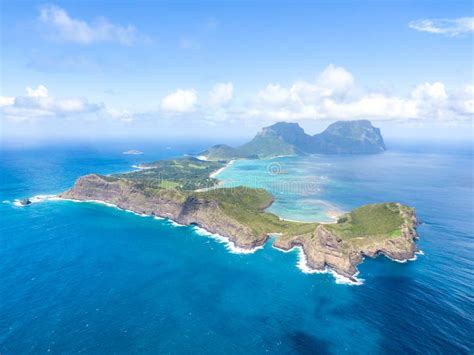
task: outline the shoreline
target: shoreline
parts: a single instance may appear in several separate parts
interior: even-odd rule
[[[209,178],[214,178],[227,168],[231,166],[235,161],[235,159],[233,159],[226,163],[225,166],[224,166],[213,172],[209,175]]]
[[[50,194],[44,194],[42,195],[36,195],[30,198],[31,204],[49,201],[65,201],[77,203],[93,203],[104,206],[113,208],[123,212],[131,213],[140,217],[147,217],[168,222],[172,227],[188,227],[197,235],[213,239],[217,242],[224,245],[225,249],[232,254],[252,254],[264,248],[267,243],[278,233],[270,233],[262,244],[252,248],[238,247],[230,238],[214,233],[196,225],[183,225],[166,216],[159,216],[140,213],[127,209],[121,208],[115,204],[99,200],[81,200],[65,198]],[[336,283],[354,286],[363,285],[364,279],[357,278],[358,272],[351,277],[344,276],[331,268],[327,266],[323,269],[318,269],[314,268],[309,265],[307,256],[302,246],[296,245],[289,249],[278,248],[272,241],[271,247],[283,253],[298,252],[298,260],[296,265],[298,269],[305,274],[331,274],[334,278]],[[389,259],[398,263],[406,263],[417,259],[417,255],[424,255],[423,251],[417,250],[413,258],[401,260],[391,258],[385,255]],[[19,198],[12,201],[3,201],[3,203],[10,203],[16,207],[27,207],[27,205],[22,205]]]
[[[128,209],[124,209],[114,204],[99,200],[78,200],[59,197],[58,195],[36,195],[30,198],[33,203],[37,203],[49,201],[66,201],[76,203],[91,203],[113,208],[123,212],[131,213],[140,217],[147,217],[167,222],[174,227],[189,227],[195,233],[200,236],[210,238],[221,244],[224,244],[225,249],[232,254],[242,254],[240,255],[252,254],[263,249],[269,240],[273,240],[274,233],[269,235],[263,244],[252,248],[245,248],[237,246],[230,238],[209,231],[199,226],[184,225],[176,222],[168,217],[151,215],[138,213]],[[355,282],[349,278],[339,274],[333,270],[329,268],[322,270],[315,269],[309,266],[307,262],[307,258],[302,247],[295,246],[288,250],[282,249],[274,246],[272,242],[272,248],[284,253],[288,253],[298,249],[299,253],[298,260],[296,267],[306,274],[325,274],[329,273],[333,275],[336,283],[340,284],[355,285],[361,285],[363,282]],[[19,199],[15,199],[12,204],[17,207],[28,207],[20,204]]]
[[[283,249],[276,246],[272,244],[272,247],[277,250],[284,253],[298,252],[298,260],[296,264],[298,269],[305,274],[330,274],[334,277],[336,284],[343,284],[353,286],[358,286],[363,285],[364,279],[357,278],[359,271],[350,278],[346,276],[340,274],[331,268],[327,266],[323,269],[317,269],[312,267],[308,264],[308,260],[305,252],[302,246],[296,245],[289,249]]]
[[[48,201],[65,201],[77,203],[91,203],[113,208],[124,212],[131,213],[140,217],[147,217],[159,220],[163,220],[175,227],[189,227],[198,235],[214,239],[220,243],[225,245],[225,247],[231,254],[252,254],[263,248],[266,242],[253,248],[246,248],[237,246],[230,238],[221,235],[207,230],[199,226],[193,225],[187,225],[181,224],[166,216],[159,216],[139,213],[132,210],[121,208],[115,204],[99,200],[80,200],[60,197],[57,195],[35,195],[29,199],[32,203],[36,203]],[[22,205],[19,199],[15,199],[12,204],[17,207],[27,207],[27,205]]]
[[[157,220],[164,220],[174,227],[188,227],[195,233],[200,236],[204,236],[213,239],[219,243],[224,245],[227,251],[233,254],[252,254],[261,249],[263,249],[268,242],[275,234],[269,233],[261,244],[251,248],[245,247],[240,247],[232,240],[232,236],[226,237],[208,230],[197,225],[184,225],[175,221],[168,216],[159,216],[152,214],[145,214],[122,208],[115,204],[99,200],[92,199],[82,200],[60,197],[62,194],[54,195],[48,195],[36,195],[30,198],[31,203],[36,203],[46,201],[64,201],[88,203],[94,203],[111,207],[121,211],[132,213],[141,217],[151,217]],[[278,247],[272,242],[271,246],[281,252],[288,253],[296,250],[298,253],[298,261],[296,265],[304,274],[332,274],[337,284],[358,285],[362,285],[364,280],[357,278],[358,272],[351,276],[347,276],[340,274],[329,266],[326,266],[322,269],[318,269],[309,265],[308,258],[302,246],[296,245],[287,250]],[[237,159],[232,159],[223,166],[209,174],[209,178],[217,179],[218,183],[211,188],[199,189],[194,191],[206,191],[212,189],[224,187],[224,181],[216,178],[223,171],[234,163]],[[335,222],[344,212],[334,209],[327,212],[326,216],[334,221],[332,222],[327,221],[321,222],[316,221],[313,223],[324,224],[330,224]],[[399,263],[406,263],[409,261],[416,260],[418,254],[424,255],[422,251],[417,250],[412,258],[403,260],[394,259],[384,255],[389,259]],[[10,203],[17,207],[26,207],[22,204],[20,199],[16,199],[12,202],[8,201],[2,201],[5,203]],[[279,220],[301,223],[306,223],[303,221],[288,219],[278,216]],[[153,169],[153,167],[146,167],[139,165],[133,165],[132,168],[139,169]]]

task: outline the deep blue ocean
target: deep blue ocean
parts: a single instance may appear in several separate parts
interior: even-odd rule
[[[317,156],[301,158],[281,158],[261,162],[238,161],[218,176],[228,184],[257,184],[272,190],[277,200],[270,210],[290,219],[317,220],[330,219],[330,211],[347,211],[364,203],[398,201],[415,207],[420,221],[418,247],[424,252],[416,261],[400,264],[382,257],[364,262],[360,267],[361,286],[339,285],[331,274],[305,274],[297,266],[298,252],[283,253],[267,245],[252,255],[232,254],[218,241],[198,234],[190,227],[173,226],[169,221],[143,217],[98,204],[63,201],[44,201],[20,208],[11,203],[16,199],[44,194],[56,194],[70,187],[79,176],[92,172],[107,173],[129,171],[132,164],[201,151],[208,143],[159,143],[105,142],[100,145],[82,143],[29,147],[2,147],[0,159],[0,354],[39,353],[171,353],[175,354],[282,353],[420,353],[473,354],[474,274],[474,214],[473,155],[470,147],[424,144],[391,144],[387,153],[368,156]],[[275,179],[291,181],[297,189],[272,185]],[[140,149],[143,155],[123,155],[123,150]],[[270,178],[275,165],[281,172]]]

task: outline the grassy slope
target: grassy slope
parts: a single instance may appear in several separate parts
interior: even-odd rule
[[[381,204],[373,204],[360,207],[345,215],[338,220],[338,223],[328,225],[327,228],[335,232],[344,239],[365,237],[369,236],[373,238],[377,238],[396,237],[400,235],[400,229],[404,221],[403,217],[400,213],[400,208],[405,208],[395,203],[383,203]]]
[[[273,202],[272,195],[262,189],[253,189],[241,187],[230,189],[217,189],[200,193],[196,193],[196,197],[216,200],[224,212],[229,216],[248,226],[258,235],[273,233],[282,233],[281,238],[288,238],[299,235],[310,238],[318,225],[318,223],[295,222],[282,220],[277,216],[263,210]],[[362,243],[368,240],[377,241],[384,239],[400,237],[404,219],[400,211],[410,208],[394,203],[381,203],[360,207],[340,218],[338,222],[324,225],[327,229],[332,231],[346,241],[353,243]]]
[[[256,235],[260,235],[272,233],[280,233],[294,235],[306,233],[314,230],[317,225],[316,223],[300,223],[282,220],[277,216],[271,213],[263,211],[274,201],[272,195],[263,189],[252,189],[244,187],[239,187],[235,188],[224,188],[216,189],[205,192],[195,193],[195,197],[212,200],[216,200],[223,211],[227,215],[250,227]]]

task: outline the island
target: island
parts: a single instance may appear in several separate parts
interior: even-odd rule
[[[241,186],[232,188],[222,187],[214,176],[216,171],[220,171],[229,163],[228,159],[216,160],[216,156],[209,151],[205,159],[189,156],[143,164],[140,170],[127,173],[107,175],[91,174],[79,178],[71,189],[61,194],[60,198],[84,201],[100,201],[141,214],[167,218],[183,225],[194,225],[226,238],[237,247],[249,251],[259,248],[271,238],[274,247],[284,251],[300,247],[305,257],[307,266],[315,270],[329,269],[354,281],[358,273],[357,266],[367,257],[382,255],[397,261],[404,261],[414,258],[417,248],[415,242],[417,238],[416,228],[418,224],[414,209],[396,202],[378,203],[363,206],[341,216],[333,223],[314,223],[289,221],[265,210],[274,202],[273,196],[265,190]],[[366,131],[361,133],[366,138]],[[363,153],[358,149],[356,154]]]
[[[142,152],[141,151],[132,149],[133,150],[128,150],[123,152],[122,154],[127,155],[140,155],[144,153]]]
[[[357,121],[338,121],[332,124],[323,132],[312,136],[307,134],[297,123],[279,122],[271,126],[263,128],[251,141],[235,148],[224,144],[216,145],[199,154],[209,160],[235,159],[244,158],[251,159],[290,155],[323,154],[373,154],[385,151],[385,145],[380,130],[372,125],[369,120],[359,120]]]

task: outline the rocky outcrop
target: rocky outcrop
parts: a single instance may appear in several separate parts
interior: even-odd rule
[[[226,237],[240,248],[250,249],[263,245],[268,238],[270,232],[277,233],[283,230],[264,230],[260,228],[257,234],[245,218],[238,219],[238,214],[225,212],[218,200],[201,196],[213,196],[186,192],[172,189],[155,189],[131,180],[93,174],[79,178],[74,186],[59,197],[83,201],[97,200],[113,204],[120,208],[144,214],[168,218],[185,225],[197,225],[212,233]],[[296,224],[305,227],[303,234],[298,234],[303,229],[290,229],[295,227],[295,221],[290,228],[287,223],[277,222],[262,211],[272,200],[271,198],[255,210],[255,214],[261,213],[259,221],[269,220],[273,221],[268,228],[287,228],[285,234],[278,237],[273,243],[276,248],[289,250],[296,246],[300,246],[305,254],[309,268],[323,270],[328,267],[342,275],[352,279],[358,272],[357,267],[365,257],[375,257],[382,254],[392,259],[401,261],[413,258],[417,250],[415,245],[417,220],[413,209],[396,203],[369,205],[355,210],[386,207],[383,208],[401,221],[401,225],[397,222],[395,230],[390,229],[388,233],[374,235],[344,234],[345,223],[352,218],[349,213],[336,224],[329,225],[319,224]],[[258,190],[254,190],[251,195],[257,194]]]
[[[221,209],[216,201],[196,198],[176,190],[166,189],[157,190],[144,187],[137,183],[122,179],[116,179],[105,176],[93,174],[79,178],[71,189],[60,195],[61,198],[84,201],[95,200],[113,204],[122,209],[129,210],[139,213],[172,219],[178,223],[186,225],[197,225],[212,233],[218,234],[228,238],[238,247],[250,249],[263,244],[268,239],[267,235],[255,235],[250,228],[225,214]]]
[[[324,225],[318,225],[313,233],[289,238],[280,238],[275,240],[274,247],[288,251],[296,246],[301,247],[306,256],[308,266],[317,270],[324,270],[328,267],[339,274],[352,279],[358,274],[357,266],[363,261],[364,257],[375,257],[383,255],[397,261],[405,261],[414,258],[417,249],[414,241],[417,237],[416,231],[417,221],[413,209],[405,210],[400,207],[400,212],[403,216],[404,222],[399,236],[379,239],[368,236],[365,238],[344,239]]]
[[[212,233],[218,234],[227,238],[240,248],[252,249],[263,244],[267,240],[267,235],[255,235],[250,228],[246,226],[222,212],[217,202],[212,200],[201,199],[191,196],[186,199],[176,220],[179,223],[187,225],[197,225]]]
[[[60,195],[61,198],[85,201],[90,200],[96,200],[113,204],[122,209],[130,210],[139,213],[164,217],[175,218],[180,213],[185,197],[176,190],[165,190],[159,195],[148,193],[146,187],[145,189],[137,184],[123,179],[116,179],[95,174],[91,174],[79,178],[71,189]]]
[[[20,203],[22,206],[26,206],[31,204],[32,203],[30,199],[29,198],[25,198],[21,200]]]

